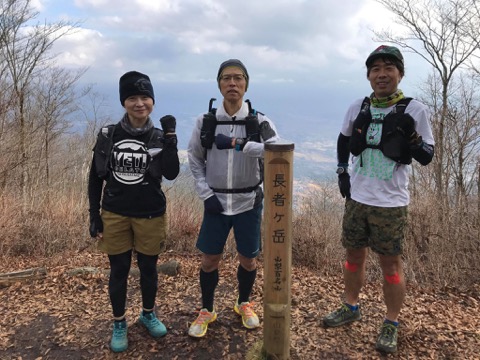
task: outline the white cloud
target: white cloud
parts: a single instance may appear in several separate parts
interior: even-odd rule
[[[74,0],[74,5],[80,8],[86,8],[84,7],[91,8],[97,8],[108,7],[112,2],[109,0]]]
[[[79,29],[57,41],[55,51],[59,53],[57,61],[65,66],[72,67],[78,66],[79,67],[93,66],[100,60],[102,60],[102,55],[108,53],[108,49],[111,44],[104,38],[100,32],[90,29]]]
[[[142,38],[148,48],[142,61],[146,63],[160,61],[172,66],[172,71],[178,71],[174,64],[184,65],[192,55],[205,56],[205,63],[218,62],[223,58],[238,57],[253,65],[259,73],[278,73],[264,77],[275,81],[286,78],[290,80],[300,75],[337,63],[336,59],[355,52],[355,22],[351,20],[361,9],[363,1],[345,0],[340,10],[336,0],[317,1],[301,0],[264,1],[246,0],[241,2],[234,0],[164,0],[160,1],[136,0],[127,2],[111,0],[76,0],[75,4],[86,16],[85,28],[100,32],[111,45],[109,51],[112,56],[121,57],[127,63],[138,56],[138,52],[132,51]],[[285,76],[285,72],[292,72],[292,76]]]
[[[43,6],[42,0],[31,0],[31,1],[30,5],[33,6],[31,7],[37,11],[43,11],[44,9],[44,4]]]
[[[49,0],[42,3],[42,17],[52,21],[65,18],[83,20],[80,31],[57,42],[53,51],[60,53],[59,64],[70,67],[90,66],[82,80],[108,85],[111,93],[116,94],[118,77],[124,72],[134,69],[149,74],[164,99],[163,107],[173,103],[171,113],[180,108],[188,116],[197,115],[212,96],[219,96],[215,81],[216,72],[220,63],[229,58],[240,58],[246,65],[252,79],[248,94],[261,110],[273,112],[284,121],[301,122],[313,127],[313,133],[328,137],[332,128],[337,133],[344,112],[349,102],[370,92],[370,87],[365,76],[365,58],[378,44],[372,41],[372,28],[380,29],[392,23],[390,15],[373,0],[345,0],[340,3],[336,0],[155,0],[76,0],[72,3],[59,0]],[[406,85],[423,76],[424,67],[417,77],[410,73],[417,70],[406,53],[407,69]],[[312,117],[331,124],[328,130],[318,128]],[[299,128],[291,131],[305,132]]]
[[[95,66],[108,68],[112,58],[126,64],[143,64],[146,68],[154,67],[159,64],[170,68],[170,72],[183,80],[197,81],[211,71],[212,63],[217,64],[226,58],[237,57],[244,60],[260,78],[274,82],[310,80],[312,73],[323,72],[330,76],[341,77],[337,81],[349,81],[346,75],[361,70],[365,56],[373,47],[371,28],[390,24],[391,20],[387,12],[373,0],[346,0],[339,4],[337,0],[273,0],[269,1],[247,0],[242,1],[232,0],[134,0],[128,1],[106,0],[75,0],[69,12],[72,19],[78,14],[79,18],[85,20],[82,26],[87,33],[99,32],[108,51],[108,58],[97,53],[99,44],[96,40],[85,37],[86,47],[80,46],[78,39],[64,40],[63,44],[73,41],[69,56],[63,56],[62,60],[73,65],[87,62],[79,60],[86,54],[95,56]],[[54,0],[43,4],[45,15],[55,10]],[[85,48],[90,46],[96,54],[91,54]],[[63,16],[69,10],[61,8]]]

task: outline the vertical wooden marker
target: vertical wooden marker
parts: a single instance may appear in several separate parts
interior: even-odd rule
[[[291,294],[292,221],[293,156],[294,143],[273,143],[265,144],[264,169],[264,188],[265,196],[264,201],[265,207],[264,218],[264,349],[268,357],[274,357],[281,360],[290,359],[290,334],[291,316],[290,312]]]

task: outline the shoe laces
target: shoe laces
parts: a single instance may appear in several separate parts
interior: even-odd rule
[[[244,316],[249,317],[253,316],[253,302],[247,302],[239,305],[240,312],[241,311],[244,315]]]
[[[115,327],[113,333],[113,337],[117,338],[121,338],[124,337],[127,332],[127,328],[125,328]]]
[[[155,326],[158,320],[153,313],[149,313],[151,314],[147,314],[143,315],[143,317],[149,325],[150,326]]]
[[[382,337],[384,337],[388,339],[392,339],[394,334],[395,334],[396,327],[394,325],[388,324],[384,324],[382,330]]]
[[[199,315],[195,321],[195,324],[202,325],[208,320],[212,313],[207,310],[199,310]]]
[[[337,311],[336,309],[336,314],[341,315],[348,314],[346,313],[351,313],[352,311],[351,309],[346,306],[348,305],[342,304],[342,305]]]

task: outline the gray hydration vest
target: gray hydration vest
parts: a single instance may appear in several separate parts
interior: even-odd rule
[[[216,108],[213,108],[213,102],[217,99],[213,98],[209,102],[209,108],[208,113],[214,116],[204,116],[200,136],[201,143],[205,150],[205,159],[207,159],[207,149],[211,149],[215,140],[216,125],[224,125],[245,126],[246,134],[246,141],[250,141],[261,142],[261,139],[266,140],[276,135],[266,120],[259,125],[258,114],[264,114],[253,109],[249,100],[246,100],[249,108],[249,115],[243,120],[234,120],[219,121],[216,117]],[[264,166],[263,159],[258,159],[260,171],[260,181],[255,185],[250,187],[237,189],[225,189],[211,188],[213,191],[221,193],[249,193],[247,192],[262,190],[258,187],[263,181],[263,170]]]

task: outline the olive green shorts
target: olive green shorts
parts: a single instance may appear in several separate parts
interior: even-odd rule
[[[362,204],[353,200],[347,200],[345,206],[342,228],[342,245],[346,248],[357,249],[369,247],[378,254],[394,256],[402,254],[406,227],[407,223],[407,206],[386,208],[388,207],[379,207]]]
[[[159,255],[164,249],[167,230],[167,221],[166,214],[157,217],[149,218],[137,218],[124,216],[103,210],[101,214],[104,228],[103,235],[103,239],[98,242],[98,249],[109,255],[113,255],[120,254],[132,249],[140,253],[147,255]]]

